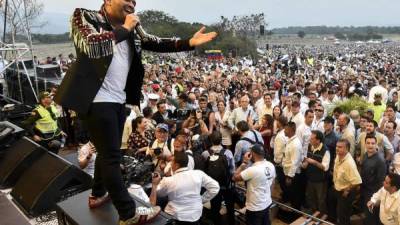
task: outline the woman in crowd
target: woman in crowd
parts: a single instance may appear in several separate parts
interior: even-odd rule
[[[132,155],[140,155],[144,156],[148,146],[152,141],[154,139],[154,135],[152,134],[150,130],[147,129],[149,121],[145,118],[143,116],[139,116],[134,120],[132,122],[132,133],[129,138],[128,143],[128,150],[127,154]]]
[[[228,126],[227,122],[231,112],[228,110],[226,110],[226,107],[225,102],[220,100],[217,104],[218,110],[215,114],[216,124],[217,122],[217,127],[221,133],[222,137],[222,144],[224,148],[229,149],[231,147],[232,143],[231,137],[232,131]]]
[[[273,123],[273,133],[274,135],[277,134],[277,130],[278,130],[277,126],[277,122],[279,118],[282,114],[282,111],[280,107],[279,106],[275,106],[274,108],[273,106],[273,116],[272,114],[274,122]]]
[[[286,97],[285,105],[282,112],[283,116],[284,116],[289,119],[290,118],[292,117],[292,98],[288,97],[287,99]]]
[[[273,135],[273,128],[274,120],[273,116],[269,115],[270,114],[265,114],[261,119],[261,124],[256,128],[261,134],[263,138],[264,142],[264,149],[266,153],[265,156],[267,160],[272,161],[273,159],[273,152],[271,146],[271,139]]]

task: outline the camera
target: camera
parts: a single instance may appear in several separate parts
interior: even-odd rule
[[[129,156],[123,156],[122,162],[122,177],[126,187],[129,187],[131,183],[133,183],[143,185],[150,183],[151,183],[152,177],[152,173],[154,170],[154,166],[152,162],[149,162],[144,160]]]
[[[154,149],[153,150],[155,155],[158,156],[162,153],[162,149],[160,148],[156,148]]]

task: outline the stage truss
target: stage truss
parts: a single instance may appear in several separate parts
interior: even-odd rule
[[[37,102],[39,92],[38,83],[38,79],[36,69],[36,63],[34,60],[31,31],[29,22],[26,16],[27,10],[27,0],[23,0],[23,5],[19,5],[18,8],[15,0],[0,0],[0,9],[3,14],[4,23],[3,36],[3,41],[0,41],[0,52],[2,65],[0,69],[0,78],[4,78],[5,71],[12,66],[14,66],[17,73],[18,83],[21,103],[24,103],[24,100],[21,82],[21,75],[23,74],[27,79],[33,94]],[[6,43],[7,23],[7,14],[11,9],[22,26],[23,34],[27,39],[28,44],[24,43],[16,43],[14,35],[12,35],[11,43]],[[34,85],[33,83],[23,59],[31,59],[33,63],[34,71],[33,69],[34,81]],[[6,92],[5,94],[7,98],[7,89],[6,82],[4,82]],[[24,73],[21,73],[20,65],[22,65],[22,69]],[[14,33],[14,29],[8,32]],[[10,60],[7,62],[6,60]]]

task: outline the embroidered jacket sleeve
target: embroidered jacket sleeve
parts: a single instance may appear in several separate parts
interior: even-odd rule
[[[71,32],[70,34],[77,49],[82,53],[86,54],[90,58],[99,58],[112,55],[113,53],[113,46],[121,41],[126,40],[129,36],[129,31],[121,26],[117,27],[111,31],[104,30],[97,27],[97,24],[100,17],[102,17],[98,12],[86,10],[87,9],[76,8],[71,19]]]

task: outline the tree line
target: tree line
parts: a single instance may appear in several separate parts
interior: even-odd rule
[[[354,33],[365,34],[369,33],[384,34],[400,34],[400,26],[387,26],[389,27],[381,26],[383,27],[375,26],[361,26],[363,27],[347,26],[342,27],[340,26],[307,26],[303,27],[295,26],[280,28],[275,28],[271,30],[274,34],[298,34],[301,30],[307,34],[323,35],[327,34],[344,33]]]

